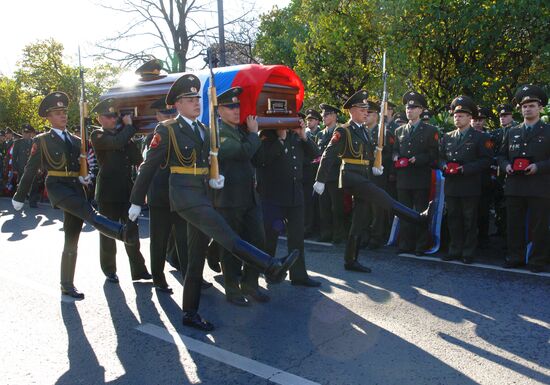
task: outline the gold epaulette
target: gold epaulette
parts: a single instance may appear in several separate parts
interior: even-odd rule
[[[172,119],[168,119],[161,122],[161,124],[166,125],[171,125],[177,123],[177,119],[175,118],[170,118]]]
[[[350,123],[348,122],[346,123],[341,125],[336,127],[336,128],[340,127],[345,129],[349,127],[350,125]]]

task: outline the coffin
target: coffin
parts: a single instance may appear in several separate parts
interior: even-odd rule
[[[243,123],[248,115],[257,115],[260,129],[294,128],[299,127],[299,119],[297,113],[302,106],[304,95],[303,83],[294,71],[284,65],[268,65],[248,64],[218,68],[214,69],[215,85],[219,94],[232,87],[238,86],[242,87],[240,115]],[[114,98],[117,111],[123,114],[130,113],[134,116],[133,121],[139,132],[146,132],[154,129],[157,123],[155,116],[155,111],[150,108],[151,104],[160,97],[166,95],[173,82],[184,73],[174,73],[165,75],[156,75],[145,78],[136,75],[136,80],[128,84],[119,84],[107,91],[100,99]],[[209,126],[209,106],[208,89],[210,85],[209,70],[193,72],[201,81],[201,90],[202,100],[200,121]]]

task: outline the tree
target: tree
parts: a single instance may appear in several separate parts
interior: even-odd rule
[[[20,84],[16,81],[7,77],[0,77],[0,127],[10,127],[17,131],[24,124],[29,123],[35,127],[39,127],[41,122],[36,113],[41,98],[34,97],[29,93],[22,89]]]
[[[150,59],[153,52],[163,52],[165,69],[169,72],[183,72],[187,70],[189,61],[204,55],[204,49],[211,45],[216,38],[213,34],[218,28],[217,19],[212,23],[212,17],[207,17],[207,25],[201,25],[200,17],[205,17],[212,13],[210,9],[212,1],[202,0],[125,0],[120,8],[104,4],[103,7],[134,16],[133,22],[116,36],[108,39],[97,45],[103,51],[99,56],[124,63],[129,66],[140,64],[145,60]],[[139,36],[142,42],[144,37],[150,38],[150,43],[135,52],[125,47],[131,46],[132,39]],[[235,18],[225,22],[226,26],[245,20],[252,10],[247,10]]]

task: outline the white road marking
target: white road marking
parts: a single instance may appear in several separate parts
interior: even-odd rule
[[[252,374],[280,385],[320,385],[320,384],[295,375],[251,359],[220,348],[194,339],[179,333],[172,333],[168,330],[152,324],[147,323],[139,326],[136,329],[144,333],[186,349]]]

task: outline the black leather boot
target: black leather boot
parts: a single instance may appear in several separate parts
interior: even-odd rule
[[[237,258],[253,267],[262,273],[264,273],[271,283],[280,283],[286,277],[286,273],[299,257],[299,250],[293,250],[288,256],[281,258],[274,258],[261,250],[241,239],[238,239],[234,244],[231,251]]]
[[[361,241],[361,236],[350,236],[346,245],[345,256],[345,264],[344,266],[346,270],[351,271],[370,273],[371,269],[360,264],[357,259],[358,259],[359,248]]]

